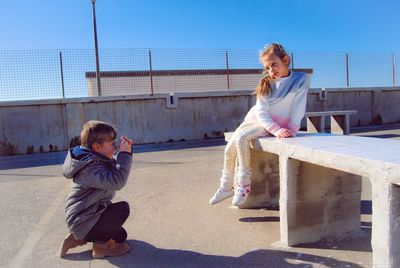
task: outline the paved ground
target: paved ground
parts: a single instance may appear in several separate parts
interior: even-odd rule
[[[0,224],[0,267],[203,267],[371,267],[372,256],[370,242],[371,215],[370,188],[369,182],[364,181],[361,206],[362,216],[361,232],[350,238],[339,241],[326,240],[322,242],[289,248],[282,248],[275,242],[279,240],[279,211],[275,209],[240,210],[231,206],[229,199],[218,205],[210,206],[207,201],[217,187],[222,163],[224,143],[221,139],[211,141],[174,143],[161,145],[139,146],[135,155],[133,168],[127,186],[117,194],[117,200],[127,200],[131,205],[131,215],[125,226],[129,234],[129,242],[133,249],[125,256],[100,260],[92,260],[89,245],[74,249],[64,260],[58,257],[60,242],[67,233],[64,218],[64,204],[70,182],[60,176],[60,167],[66,152],[7,157],[0,157],[0,187],[2,220]],[[400,138],[400,128],[386,130],[382,132],[370,131],[357,134],[390,138]],[[184,147],[196,147],[188,149]]]

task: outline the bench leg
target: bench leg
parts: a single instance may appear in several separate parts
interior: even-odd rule
[[[315,117],[307,117],[307,132],[314,133],[325,133],[325,116],[319,116]]]
[[[349,123],[349,115],[345,114],[347,115],[335,115],[331,116],[331,133],[334,134],[349,135],[350,124]]]
[[[372,238],[373,260],[373,267],[400,267],[400,187],[398,186],[378,183],[382,178],[371,179],[372,189],[372,203],[373,207],[372,224]]]
[[[308,243],[318,241],[325,237],[345,234],[352,231],[360,231],[360,210],[361,188],[361,176],[348,173],[280,156],[280,211],[281,243],[285,246],[289,246],[302,243]]]
[[[252,191],[247,200],[240,208],[263,208],[268,207],[274,205],[278,205],[279,199],[279,165],[278,156],[274,154],[264,152],[257,150],[251,149],[251,170],[252,174],[250,178]]]

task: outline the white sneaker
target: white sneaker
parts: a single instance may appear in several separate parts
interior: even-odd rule
[[[215,204],[219,203],[224,200],[228,198],[233,196],[234,194],[233,188],[227,191],[220,187],[217,191],[209,201],[209,204]]]
[[[244,185],[238,184],[233,198],[232,203],[234,206],[239,206],[243,205],[246,201],[251,191],[251,189],[250,185]]]

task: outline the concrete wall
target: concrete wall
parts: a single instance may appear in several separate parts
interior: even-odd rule
[[[103,97],[94,97],[74,99],[29,101],[0,102],[0,156],[66,150],[73,142],[75,137],[79,135],[83,123],[92,119],[107,121],[115,124],[119,133],[123,133],[131,137],[138,143],[149,143],[222,137],[224,132],[234,130],[240,123],[249,109],[255,103],[255,98],[249,91],[225,92],[177,93],[173,96],[167,94]],[[354,109],[358,111],[357,115],[351,117],[351,126],[365,126],[375,124],[400,123],[400,88],[348,88],[344,89],[326,89],[325,94],[321,94],[321,89],[309,89],[307,111]]]
[[[398,105],[400,102],[400,87],[385,87],[379,88],[328,88],[324,90],[318,89],[310,89],[308,95],[307,112],[318,111],[343,110],[358,110],[358,114],[350,117],[350,126],[359,126],[378,125],[396,123],[400,123],[400,106]]]

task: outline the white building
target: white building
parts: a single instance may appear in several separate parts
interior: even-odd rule
[[[103,71],[100,73],[101,81],[101,96],[129,95],[142,94],[170,93],[177,92],[196,92],[217,91],[240,90],[254,90],[262,76],[262,69],[233,69],[229,70],[223,69],[207,69],[203,70],[167,70],[145,71]],[[96,72],[86,72],[86,76],[89,96],[98,96]],[[314,70],[310,69],[294,69],[294,71],[298,71],[307,72],[309,81]]]

